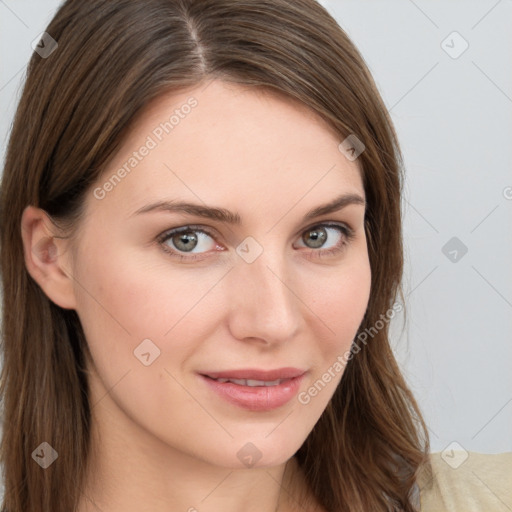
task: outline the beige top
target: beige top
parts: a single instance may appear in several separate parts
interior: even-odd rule
[[[512,512],[512,452],[497,454],[483,454],[474,452],[451,451],[439,453],[431,453],[433,476],[423,473],[418,480],[420,491],[421,512]]]

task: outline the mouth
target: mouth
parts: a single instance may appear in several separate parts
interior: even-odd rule
[[[220,372],[206,372],[199,375],[211,391],[228,402],[242,408],[253,411],[269,411],[285,405],[296,395],[306,371],[295,368],[282,368],[274,370],[257,370],[253,369],[241,370],[231,370]]]

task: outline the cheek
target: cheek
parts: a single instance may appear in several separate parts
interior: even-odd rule
[[[219,279],[219,272],[199,272],[192,269],[180,270],[166,262],[150,265],[143,259],[139,251],[124,251],[120,255],[111,249],[108,253],[102,251],[101,256],[97,251],[83,252],[89,256],[76,267],[75,276],[78,307],[85,320],[94,318],[94,323],[105,332],[117,333],[123,337],[129,336],[135,340],[149,337],[162,338],[176,325],[200,304],[201,300]]]
[[[299,395],[298,400],[312,418],[318,418],[327,405],[342,377],[349,358],[351,348],[359,327],[366,311],[370,294],[371,280],[371,272],[368,258],[362,258],[353,264],[348,265],[326,279],[319,280],[322,285],[309,295],[311,310],[316,314],[310,317],[311,333],[318,333],[315,340],[316,356],[315,364],[310,378]],[[328,333],[324,336],[318,336],[319,332]]]
[[[354,334],[362,321],[367,308],[370,295],[371,281],[371,274],[368,266],[364,265],[356,269],[342,280],[339,285],[341,298],[340,305],[337,312],[332,312],[337,320],[336,328],[340,330],[347,329]]]
[[[313,310],[318,316],[318,321],[324,324],[331,334],[330,341],[324,347],[328,351],[338,350],[350,345],[365,314],[369,299],[371,283],[371,273],[368,259],[361,259],[357,264],[351,265],[322,280],[322,286],[317,288],[310,294],[310,298]]]

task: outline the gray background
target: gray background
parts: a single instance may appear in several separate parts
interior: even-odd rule
[[[422,0],[332,0],[323,2],[357,45],[371,69],[396,126],[404,154],[407,173],[404,196],[406,263],[404,280],[408,318],[403,330],[399,321],[393,324],[393,346],[404,372],[429,425],[433,452],[449,447],[489,453],[512,451],[512,236],[512,30],[512,0],[492,0],[439,2]],[[53,0],[0,0],[0,157],[3,161],[7,138],[33,41],[46,27],[60,2]]]

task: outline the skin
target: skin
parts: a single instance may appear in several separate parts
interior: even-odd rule
[[[350,347],[364,315],[369,299],[371,277],[364,226],[364,204],[351,204],[338,211],[303,221],[305,213],[346,193],[366,198],[357,161],[350,161],[337,149],[341,139],[323,120],[300,103],[282,96],[216,80],[208,84],[157,98],[145,109],[95,187],[100,187],[141,147],[155,128],[192,96],[199,102],[102,200],[90,192],[86,198],[84,216],[73,239],[54,238],[59,233],[42,210],[28,206],[23,215],[22,229],[27,269],[52,301],[62,307],[78,311],[92,357],[88,367],[93,421],[92,456],[79,512],[104,511],[274,512],[279,499],[279,511],[304,510],[297,505],[297,490],[306,488],[294,457],[326,407],[342,375],[342,369],[305,405],[296,398],[272,411],[248,411],[225,401],[206,386],[197,372],[247,368],[272,369],[289,366],[306,370],[299,392],[306,392]],[[226,208],[241,215],[240,226],[187,214],[165,211],[134,213],[154,201],[180,200]],[[160,244],[158,235],[189,224],[209,229],[213,237],[202,236],[195,261],[173,257],[166,249],[180,253],[172,238]],[[349,226],[354,233],[351,241],[335,228],[326,229],[327,240],[322,247],[311,247],[310,229],[325,222]],[[147,367],[133,353],[144,339],[151,339],[161,354]],[[235,250],[250,235],[264,251],[250,264]],[[262,457],[249,469],[239,459],[236,453],[250,441]],[[311,498],[307,510],[321,510]],[[324,252],[339,245],[337,253]]]

